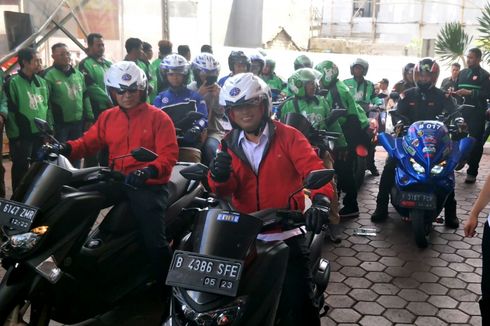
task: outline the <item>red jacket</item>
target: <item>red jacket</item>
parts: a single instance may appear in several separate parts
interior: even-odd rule
[[[158,178],[147,180],[147,184],[164,184],[168,182],[173,167],[177,161],[178,153],[178,147],[175,129],[172,121],[166,113],[145,102],[132,109],[124,110],[117,106],[102,112],[95,123],[81,138],[68,142],[72,148],[70,158],[77,159],[93,155],[103,148],[107,146],[109,151],[109,163],[115,157],[128,154],[135,148],[144,147],[158,154],[158,158],[151,162],[140,162],[131,157],[115,160],[114,169],[126,174],[138,169],[153,165],[158,170]]]
[[[223,183],[216,182],[208,175],[209,184],[213,192],[220,196],[232,195],[232,204],[239,212],[248,213],[268,208],[287,208],[289,195],[302,186],[303,179],[312,170],[324,169],[323,161],[316,154],[306,138],[296,129],[275,121],[269,124],[269,143],[266,148],[256,176],[242,149],[238,144],[238,139],[240,131],[235,129],[224,137],[228,147],[227,151],[232,156],[232,173],[230,179]],[[292,209],[304,210],[305,206],[304,193],[301,191],[292,198],[291,205]],[[333,199],[333,189],[331,183],[317,190],[312,190],[312,198],[317,194],[325,194],[329,199]]]

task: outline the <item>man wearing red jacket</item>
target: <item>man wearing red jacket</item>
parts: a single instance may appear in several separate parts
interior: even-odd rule
[[[305,137],[295,129],[270,119],[271,103],[271,92],[266,83],[251,73],[242,73],[231,77],[226,81],[220,93],[220,104],[224,106],[234,129],[224,137],[221,150],[210,165],[209,182],[211,190],[220,196],[231,196],[233,205],[238,211],[246,213],[269,208],[287,208],[289,203],[292,209],[305,210],[304,192],[300,192],[288,203],[288,196],[302,186],[303,180],[309,172],[324,168],[323,163],[318,157]],[[308,267],[309,249],[303,233],[299,228],[278,233],[259,235],[260,239],[265,241],[284,240],[290,249],[288,266],[278,313],[282,316],[284,311],[291,311],[291,325],[320,325],[319,314],[311,299],[311,272]],[[316,233],[320,233],[323,222],[328,219],[328,206],[333,194],[332,184],[328,184],[321,188],[312,192],[313,204],[305,213],[306,227]]]
[[[172,169],[178,158],[178,147],[174,127],[171,119],[166,113],[146,103],[147,89],[147,80],[143,71],[132,62],[123,61],[112,65],[106,73],[105,82],[111,97],[119,105],[102,112],[96,122],[81,138],[68,142],[62,146],[60,153],[68,154],[71,159],[79,159],[83,157],[90,157],[105,147],[109,148],[109,163],[116,157],[128,154],[134,149],[144,147],[158,154],[158,158],[151,162],[140,162],[131,157],[120,159],[114,161],[114,169],[126,175],[125,183],[136,188],[122,187],[116,190],[113,185],[107,188],[98,184],[96,189],[106,194],[108,206],[122,200],[128,200],[132,212],[138,222],[144,243],[155,270],[155,276],[159,284],[163,286],[171,256],[165,234],[164,216],[167,206],[168,193],[166,184],[169,180]]]

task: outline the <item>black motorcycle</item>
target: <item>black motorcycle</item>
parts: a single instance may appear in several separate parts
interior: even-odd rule
[[[110,310],[132,294],[151,289],[155,284],[151,267],[135,220],[132,216],[127,202],[116,203],[97,227],[97,222],[104,198],[100,192],[82,190],[82,187],[102,182],[119,187],[124,186],[124,175],[107,167],[94,167],[76,170],[65,156],[50,154],[47,159],[34,162],[10,200],[0,199],[0,224],[5,242],[0,249],[0,256],[6,273],[0,284],[0,325],[6,325],[12,320],[21,320],[27,316],[31,325],[48,325],[50,320],[66,324],[78,323]],[[169,194],[166,221],[170,239],[177,245],[180,239],[175,238],[183,208],[191,205],[195,197],[202,195],[204,190],[199,182],[185,179],[180,173],[193,164],[179,163],[173,170],[168,186]],[[144,148],[139,148],[122,157],[131,156],[139,161],[149,162],[157,158],[156,154]],[[48,130],[47,124],[42,121],[36,121],[40,130]],[[30,317],[25,313],[30,306]]]
[[[284,316],[277,316],[277,310],[288,261],[288,246],[282,241],[266,242],[257,239],[258,234],[280,227],[284,229],[292,229],[304,225],[304,218],[301,212],[288,210],[268,209],[249,214],[244,214],[234,211],[225,203],[217,208],[200,210],[194,223],[192,231],[182,242],[179,250],[175,251],[167,279],[167,284],[174,287],[171,302],[170,317],[163,325],[273,325]],[[319,308],[324,306],[324,292],[328,284],[330,273],[330,263],[321,256],[323,234],[315,235],[308,231],[306,235],[310,242],[312,271],[314,284],[315,301]],[[304,188],[317,189],[329,182],[333,176],[333,170],[320,170],[311,172],[305,180]]]

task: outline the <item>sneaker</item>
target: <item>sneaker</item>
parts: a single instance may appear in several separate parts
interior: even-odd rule
[[[354,217],[359,216],[359,210],[357,206],[353,207],[354,206],[345,206],[339,211],[339,215],[342,219],[342,217]]]
[[[476,176],[468,174],[467,175],[464,182],[468,184],[474,184],[476,181]]]
[[[371,216],[371,221],[375,223],[383,222],[389,217],[387,209],[381,209],[377,207],[374,212]]]

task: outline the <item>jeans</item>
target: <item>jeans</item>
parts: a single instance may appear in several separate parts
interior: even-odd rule
[[[55,126],[55,135],[56,139],[62,143],[64,143],[70,140],[74,140],[80,138],[83,134],[83,123],[81,120],[80,122],[60,123]],[[74,167],[79,168],[80,166],[80,159],[75,161],[71,161]]]
[[[279,316],[286,316],[289,312],[291,317],[281,322],[280,325],[305,325],[320,326],[319,310],[313,303],[313,287],[311,270],[309,266],[310,262],[310,251],[304,235],[300,235],[290,238],[285,241],[289,248],[289,259],[278,310]]]
[[[19,138],[14,140],[10,139],[9,141],[11,160],[12,158],[12,166],[11,170],[12,178],[12,190],[15,191],[24,175],[29,168],[30,164],[30,159],[36,157],[38,151],[42,145],[42,139],[38,136],[31,136],[26,138]]]

